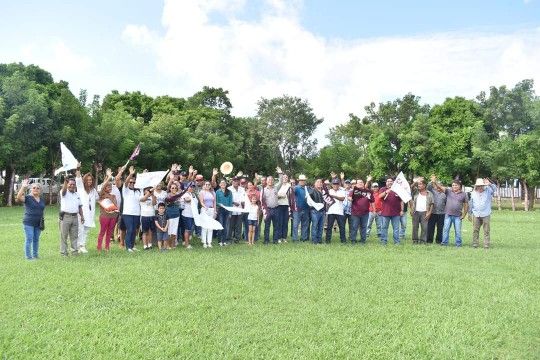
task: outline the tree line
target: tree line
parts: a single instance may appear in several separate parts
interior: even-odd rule
[[[61,165],[59,142],[63,141],[83,164],[83,171],[93,171],[98,177],[103,167],[117,166],[124,163],[138,143],[142,149],[136,162],[137,168],[150,170],[165,169],[173,163],[192,165],[206,176],[223,161],[230,161],[246,174],[260,173],[271,174],[277,165],[293,175],[304,173],[310,177],[325,177],[331,172],[345,172],[348,177],[366,177],[369,173],[378,179],[402,171],[409,177],[434,173],[447,182],[458,175],[466,183],[478,177],[488,176],[500,183],[518,178],[529,200],[533,199],[535,186],[540,184],[540,101],[535,93],[533,80],[523,80],[510,89],[504,86],[490,88],[489,93],[481,92],[474,100],[457,96],[435,105],[423,104],[420,97],[409,93],[395,100],[366,106],[364,116],[350,114],[348,121],[331,129],[329,135],[330,144],[319,150],[313,133],[322,122],[305,99],[287,95],[270,99],[260,98],[257,113],[250,117],[231,116],[232,104],[225,89],[206,86],[189,98],[178,98],[167,96],[150,97],[138,91],[122,93],[114,90],[102,99],[98,96],[89,99],[84,89],[77,96],[72,94],[66,81],[55,82],[50,73],[36,65],[0,64],[0,166],[5,180],[1,194],[3,204],[11,204],[14,175],[50,176]]]

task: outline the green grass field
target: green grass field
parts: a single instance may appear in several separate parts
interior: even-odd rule
[[[245,244],[204,249],[198,244],[191,250],[179,249],[166,253],[154,251],[128,254],[114,245],[111,253],[99,256],[95,249],[96,232],[92,232],[88,256],[63,258],[59,256],[55,208],[47,208],[47,228],[41,238],[40,261],[26,261],[23,255],[22,208],[0,208],[0,359],[59,359],[284,358],[326,359],[330,358],[511,359],[540,359],[540,237],[537,228],[540,223],[540,212],[495,212],[492,219],[492,250],[471,249],[471,225],[467,221],[463,229],[464,247],[412,246],[408,229],[405,245],[382,247],[372,238],[367,246],[341,246],[335,237],[332,245],[288,244],[249,247]]]

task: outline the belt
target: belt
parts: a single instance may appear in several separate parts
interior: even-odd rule
[[[64,215],[74,216],[78,216],[78,213],[70,213],[64,212]]]

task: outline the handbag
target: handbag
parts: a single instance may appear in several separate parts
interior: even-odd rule
[[[45,230],[45,221],[43,215],[40,220],[39,227],[41,231]]]

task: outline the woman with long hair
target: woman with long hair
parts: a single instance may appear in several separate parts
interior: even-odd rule
[[[81,165],[79,162],[76,172],[76,180],[77,192],[82,203],[82,210],[85,220],[83,224],[79,217],[78,240],[78,251],[81,253],[87,253],[86,245],[88,234],[91,228],[95,228],[95,205],[98,199],[98,195],[94,178],[90,172],[81,177],[80,169]]]
[[[215,220],[216,214],[216,196],[210,182],[206,181],[203,186],[203,189],[199,193],[199,201],[201,205],[201,213],[205,212],[207,216]],[[201,238],[204,248],[210,247],[211,249],[212,245],[213,229],[203,227],[201,230]]]
[[[97,244],[97,249],[100,254],[102,250],[103,238],[105,238],[105,250],[107,253],[110,249],[110,243],[118,217],[118,205],[116,196],[113,193],[113,184],[109,181],[111,177],[111,169],[106,169],[106,177],[99,193],[99,199],[100,213],[99,217],[100,227]]]

